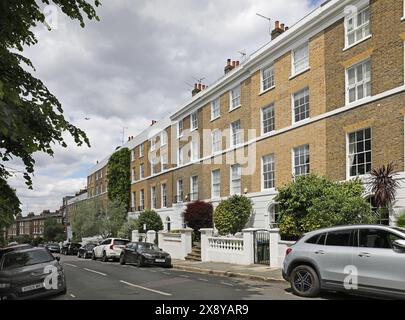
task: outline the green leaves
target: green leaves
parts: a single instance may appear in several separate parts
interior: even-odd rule
[[[324,177],[320,177],[314,174],[297,177],[295,181],[285,186],[281,187],[275,201],[279,202],[280,214],[279,223],[280,229],[280,233],[285,237],[289,238],[293,237],[297,238],[306,232],[325,227],[330,227],[339,225],[372,223],[376,222],[376,218],[371,209],[370,205],[363,197],[364,188],[361,182],[356,180],[341,182],[336,182]]]
[[[56,219],[54,217],[50,217],[45,220],[44,225],[44,239],[47,241],[54,241],[58,240],[63,237],[64,233],[64,227],[62,224],[58,223]]]
[[[131,184],[130,177],[130,151],[126,148],[121,148],[112,155],[109,160],[107,169],[108,187],[108,198],[112,201],[117,201],[125,205],[126,209],[128,210],[130,203],[130,188]]]
[[[215,226],[218,230],[221,235],[232,234],[239,232],[244,228],[247,223],[252,212],[252,201],[245,196],[241,195],[234,195],[227,199],[220,202],[214,213],[214,222]]]
[[[139,215],[138,220],[138,231],[141,233],[146,232],[143,228],[145,223],[147,229],[146,231],[151,230],[153,230],[157,232],[163,229],[163,224],[160,216],[153,210],[145,210]]]

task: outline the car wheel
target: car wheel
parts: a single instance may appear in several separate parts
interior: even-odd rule
[[[96,260],[96,256],[94,250],[92,253],[92,258],[91,256],[92,260]]]
[[[119,261],[121,265],[125,265],[126,264],[124,254],[121,254],[120,257]]]
[[[294,269],[291,274],[291,287],[294,293],[295,294],[302,297],[315,297],[319,295],[320,289],[320,280],[315,270],[307,265],[302,265],[295,268]]]
[[[142,256],[138,256],[137,261],[137,266],[140,267],[144,266],[143,256],[142,258]]]
[[[103,252],[102,258],[102,262],[107,262],[108,260],[106,254],[106,252]]]

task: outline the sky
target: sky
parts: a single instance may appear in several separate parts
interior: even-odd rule
[[[40,213],[44,209],[56,210],[61,206],[63,197],[74,193],[85,186],[88,170],[119,146],[123,137],[135,136],[149,126],[152,120],[158,120],[173,111],[191,97],[192,86],[199,79],[204,78],[203,83],[209,85],[222,76],[227,58],[242,60],[241,51],[250,54],[270,40],[268,21],[255,15],[259,13],[272,19],[272,27],[276,19],[290,27],[320,4],[323,0],[202,0],[198,1],[182,0],[102,0],[102,6],[96,9],[101,21],[88,21],[84,29],[59,12],[56,16],[54,29],[50,32],[40,25],[35,30],[39,41],[37,45],[25,49],[24,55],[31,59],[36,69],[34,73],[62,103],[65,117],[72,123],[85,131],[90,140],[91,148],[76,146],[67,134],[68,149],[56,145],[54,158],[38,153],[33,156],[36,160],[33,191],[27,188],[21,174],[17,173],[9,181],[23,204],[21,208],[25,216],[28,212]],[[6,165],[18,171],[24,170],[17,158]]]

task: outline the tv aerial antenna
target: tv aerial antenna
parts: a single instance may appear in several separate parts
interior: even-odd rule
[[[122,132],[122,147],[124,144],[125,131],[126,129],[127,131],[128,127],[126,127],[122,125],[121,124]]]
[[[271,27],[272,27],[271,24],[271,18],[268,17],[258,13],[256,13],[257,16],[267,20],[269,23],[269,35],[271,35],[271,30],[272,32]]]
[[[246,50],[239,50],[241,51],[237,51],[241,56],[241,60],[244,61],[246,60],[247,56]]]
[[[192,78],[200,84],[202,83],[202,81],[206,79],[205,77],[199,78],[197,78],[193,76]]]

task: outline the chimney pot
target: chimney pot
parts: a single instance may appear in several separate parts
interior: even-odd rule
[[[199,84],[195,83],[194,88],[197,89],[198,89],[198,85]]]
[[[231,64],[231,59],[227,59],[227,65],[230,66]]]
[[[198,85],[198,90],[201,90],[202,88],[202,86],[200,82]]]
[[[232,61],[232,67],[235,67],[236,66],[236,62],[234,61]]]
[[[240,64],[240,62],[238,61],[236,61],[236,66],[239,66]]]
[[[286,32],[289,28],[287,25],[285,28],[285,30]]]
[[[275,29],[278,29],[279,27],[279,21],[277,21],[279,20],[275,21]]]
[[[281,25],[281,29],[284,30],[285,30],[285,24],[283,22]]]

